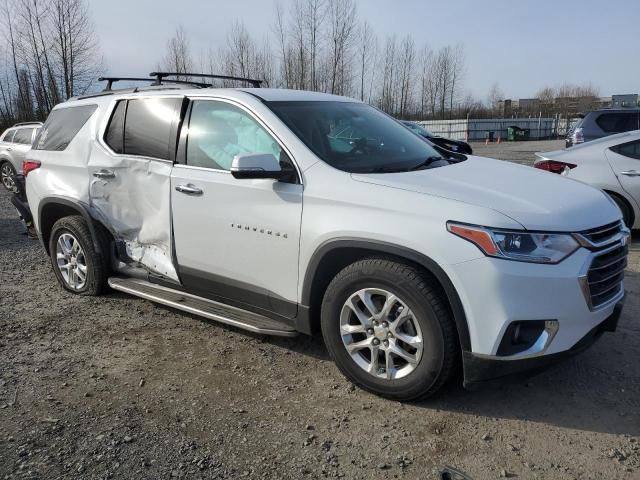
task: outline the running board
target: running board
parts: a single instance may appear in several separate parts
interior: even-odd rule
[[[138,279],[133,278],[111,277],[108,281],[109,286],[113,289],[200,316],[239,328],[261,334],[292,337],[297,335],[297,330],[285,324],[256,313],[231,306]]]

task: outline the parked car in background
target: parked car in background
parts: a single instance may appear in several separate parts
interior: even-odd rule
[[[24,123],[19,123],[6,130],[0,137],[0,179],[4,187],[12,192],[15,187],[13,176],[18,173],[22,173],[22,163],[34,140],[42,124],[41,122],[28,122]]]
[[[586,113],[578,122],[570,132],[566,139],[565,143],[567,148],[576,145],[614,134],[640,129],[640,108],[624,108],[614,109],[608,108],[593,111]]]
[[[437,135],[415,122],[409,121],[399,121],[416,134],[441,147],[454,152],[471,155],[473,152],[471,147],[467,142],[445,138]]]
[[[374,393],[401,401],[434,395],[462,366],[465,386],[540,368],[584,349],[606,331],[615,331],[625,293],[623,282],[629,235],[618,208],[600,190],[513,163],[447,152],[422,139],[379,110],[357,100],[322,93],[280,89],[218,89],[164,84],[154,87],[105,92],[68,100],[53,109],[24,164],[28,201],[37,230],[58,281],[68,291],[81,295],[97,295],[110,288],[250,331],[285,336],[320,334],[336,366],[354,383]]]
[[[625,223],[630,227],[640,228],[640,130],[612,135],[568,149],[536,154],[539,158],[534,164],[536,168],[545,170],[587,183],[605,191],[616,203],[622,212]]]

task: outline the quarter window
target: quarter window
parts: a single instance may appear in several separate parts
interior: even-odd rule
[[[618,133],[638,129],[638,114],[634,113],[606,113],[600,115],[595,121],[602,130],[608,133]]]
[[[95,105],[83,105],[74,107],[60,108],[52,111],[40,131],[34,143],[34,150],[47,150],[60,151],[65,150],[79,131],[85,124],[98,107]]]
[[[15,130],[8,130],[4,135],[2,139],[3,142],[12,143],[15,132]]]
[[[128,100],[124,130],[123,153],[130,155],[137,155],[151,157],[170,161],[175,156],[176,140],[176,131],[183,99],[181,96],[176,98],[151,98]],[[117,136],[117,130],[113,135]]]
[[[638,140],[613,147],[612,150],[621,155],[631,158],[640,160],[640,140]]]
[[[278,160],[286,161],[280,146],[275,140],[256,120],[243,110],[225,102],[209,101],[194,101],[190,119],[186,153],[186,161],[187,165],[223,170],[230,170],[233,158],[239,154],[268,153],[273,154]]]

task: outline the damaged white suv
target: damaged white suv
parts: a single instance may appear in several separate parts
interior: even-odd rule
[[[392,118],[370,106],[351,99],[319,93],[261,88],[214,89],[164,83],[157,87],[112,91],[67,101],[53,109],[24,165],[27,195],[37,229],[61,286],[77,294],[97,295],[110,288],[258,333],[289,336],[320,332],[339,369],[358,386],[387,397],[408,401],[433,394],[462,366],[466,386],[511,374],[537,369],[584,348],[605,331],[615,330],[624,295],[623,281],[629,235],[618,208],[603,192],[575,181],[511,163],[452,153],[423,141]]]

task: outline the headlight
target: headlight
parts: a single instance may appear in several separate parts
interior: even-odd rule
[[[530,233],[523,231],[508,231],[478,226],[459,224],[452,222],[447,222],[448,231],[475,244],[485,255],[494,257],[527,262],[555,264],[561,261],[579,248],[579,244],[571,234],[557,233]]]

